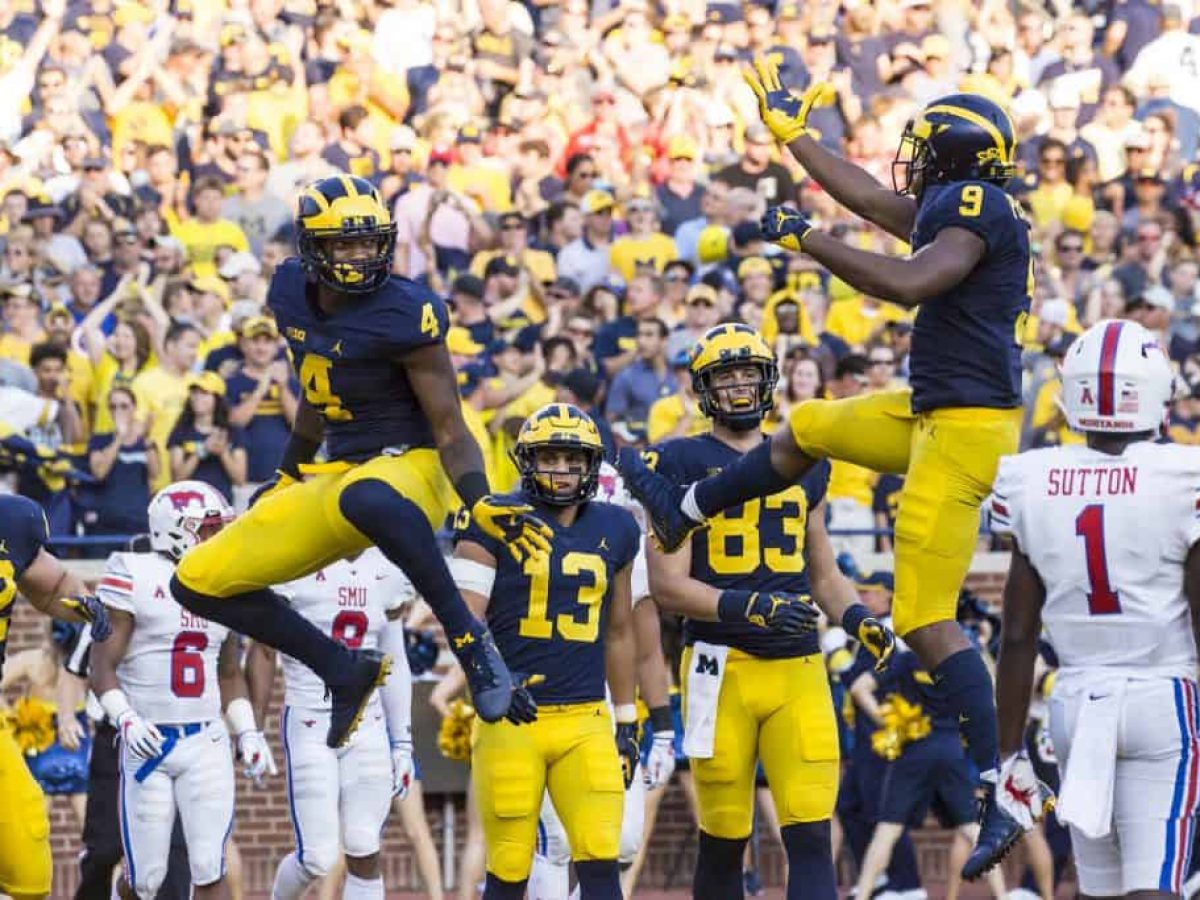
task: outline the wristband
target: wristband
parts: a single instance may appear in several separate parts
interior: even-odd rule
[[[652,731],[656,733],[663,732],[674,732],[674,727],[670,707],[665,705],[652,708],[649,711],[649,719]]]
[[[469,510],[473,509],[477,502],[490,493],[490,487],[486,475],[480,471],[470,471],[460,476],[454,483],[454,487],[465,507]]]
[[[249,732],[258,730],[253,709],[248,699],[241,697],[231,700],[225,710],[225,715],[236,736]]]
[[[717,606],[718,619],[722,622],[746,622],[746,607],[754,595],[751,591],[727,589],[720,594]]]
[[[856,603],[849,606],[843,615],[841,624],[847,633],[857,636],[859,627],[863,621],[871,616],[870,612],[862,603]]]
[[[126,696],[120,688],[112,688],[99,697],[99,702],[106,715],[113,724],[117,725],[122,715],[132,710]]]
[[[635,724],[637,720],[637,709],[635,704],[630,703],[628,704],[616,704],[614,710],[617,724]]]

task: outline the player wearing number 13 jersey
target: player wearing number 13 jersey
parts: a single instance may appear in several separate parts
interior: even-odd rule
[[[530,508],[492,499],[479,449],[462,418],[456,378],[445,344],[448,322],[445,304],[425,287],[391,274],[396,228],[376,189],[359,177],[337,176],[320,180],[300,193],[296,223],[300,257],[283,262],[272,279],[267,299],[289,347],[304,392],[276,482],[238,522],[183,559],[172,587],[178,601],[196,613],[223,623],[306,664],[332,689],[327,741],[332,748],[342,745],[359,721],[374,686],[385,681],[390,661],[375,650],[349,650],[322,633],[269,590],[375,545],[406,574],[437,615],[465,671],[479,716],[492,722],[505,714],[511,701],[512,681],[488,631],[468,610],[451,577],[433,536],[457,494],[479,526],[522,559],[545,554],[546,527],[528,514]],[[311,461],[324,440],[329,462],[314,466]]]
[[[1036,793],[1036,780],[1021,741],[1042,625],[1061,665],[1049,703],[1053,750],[1063,776],[1057,814],[1070,828],[1081,894],[1093,897],[1179,897],[1187,873],[1200,797],[1200,689],[1197,685],[1197,627],[1200,617],[1200,461],[1193,447],[1154,443],[1164,425],[1173,386],[1169,364],[1154,335],[1129,321],[1099,321],[1075,342],[1062,365],[1062,399],[1068,425],[1086,436],[1087,446],[1062,446],[1003,458],[989,507],[994,530],[1012,535],[1015,545],[1004,595],[1004,630],[996,685],[1002,755],[1000,804],[1028,827],[1030,817],[1023,800]]]
[[[737,463],[687,489],[659,483],[627,453],[621,470],[667,548],[677,548],[688,530],[724,509],[782,490],[823,459],[839,459],[880,472],[906,475],[895,526],[894,625],[934,678],[946,714],[958,720],[986,794],[995,788],[997,757],[993,687],[988,671],[955,620],[959,592],[976,546],[980,506],[991,488],[999,458],[1018,449],[1021,396],[1019,327],[1029,307],[1032,279],[1029,226],[1003,187],[1014,171],[1016,135],[1007,111],[983,95],[963,93],[937,98],[918,111],[903,132],[893,169],[894,191],[823,147],[807,130],[808,111],[836,96],[830,84],[814,84],[799,98],[781,86],[775,64],[761,59],[746,75],[766,124],[833,199],[913,247],[910,256],[897,257],[866,251],[813,227],[803,214],[784,206],[768,209],[762,221],[764,237],[789,250],[804,253],[865,294],[918,310],[914,324],[909,388],[837,400],[814,400],[799,404],[769,442]],[[973,878],[999,860],[999,847],[1013,832],[985,822],[964,874]]]

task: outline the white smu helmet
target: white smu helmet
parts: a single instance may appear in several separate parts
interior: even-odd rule
[[[210,537],[234,519],[235,513],[220,491],[203,481],[187,480],[171,484],[159,491],[150,502],[148,509],[151,548],[178,560],[189,550]]]
[[[1167,358],[1155,335],[1131,320],[1102,320],[1091,327],[1070,347],[1062,364],[1062,406],[1069,426],[1076,431],[1095,433],[1121,433],[1158,432],[1163,425],[1174,390],[1174,377]]]

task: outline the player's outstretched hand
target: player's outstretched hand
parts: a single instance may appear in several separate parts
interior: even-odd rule
[[[486,534],[504,543],[518,563],[548,557],[550,552],[550,541],[553,536],[551,529],[535,515],[531,505],[504,500],[493,495],[487,495],[477,501],[471,510],[471,517]]]
[[[768,56],[757,57],[753,67],[743,67],[744,80],[757,97],[760,114],[763,122],[776,138],[786,145],[807,133],[807,119],[812,107],[829,105],[836,99],[836,89],[828,82],[814,82],[799,98],[783,85],[779,77],[778,64]]]
[[[635,722],[616,724],[615,738],[618,754],[620,759],[625,790],[629,789],[633,782],[640,757],[640,752],[637,738],[638,728]]]
[[[862,646],[876,658],[876,671],[882,672],[886,668],[895,648],[895,637],[893,632],[885,625],[874,617],[868,617],[863,619],[857,628],[856,635]]]
[[[767,209],[761,220],[761,228],[764,239],[793,252],[800,252],[803,240],[813,228],[810,221],[802,214],[793,208],[785,206],[774,206]]]
[[[154,724],[147,722],[131,709],[127,709],[120,716],[117,722],[118,732],[124,745],[128,747],[134,756],[146,760],[160,756],[164,742],[164,737]]]
[[[391,748],[391,754],[393,773],[393,796],[403,800],[409,792],[415,772],[413,760],[413,747],[411,741],[400,740],[392,743]]]
[[[269,745],[263,733],[257,730],[251,730],[240,733],[237,738],[238,748],[238,755],[243,764],[243,772],[246,777],[259,783],[264,775],[276,776],[278,770]]]
[[[671,553],[679,549],[690,534],[701,524],[688,517],[682,510],[682,502],[687,490],[649,468],[640,451],[630,447],[623,447],[618,452],[617,467],[630,493],[641,503],[647,514],[653,531],[655,541],[664,552]]]
[[[80,617],[83,622],[90,624],[92,639],[97,642],[103,642],[108,638],[112,630],[110,620],[106,608],[97,596],[88,594],[70,597],[60,598],[60,603]]]
[[[718,616],[721,621],[746,623],[786,634],[795,634],[815,633],[820,614],[815,605],[807,595],[781,592],[753,592],[742,590],[725,590],[720,596],[718,603]]]
[[[533,723],[537,718],[537,705],[528,688],[545,681],[545,676],[540,674],[528,675],[513,672],[511,677],[514,685],[511,704],[505,718],[515,725]]]
[[[652,744],[648,754],[645,768],[646,772],[647,786],[651,790],[664,786],[670,779],[675,769],[676,763],[674,751],[674,731],[656,731],[653,736]]]

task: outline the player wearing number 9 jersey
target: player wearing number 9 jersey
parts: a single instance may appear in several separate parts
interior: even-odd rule
[[[320,180],[300,193],[296,223],[300,257],[282,262],[271,282],[267,300],[286,339],[304,392],[276,482],[240,520],[182,560],[172,588],[178,601],[193,611],[229,626],[306,664],[332,689],[328,744],[340,747],[358,724],[374,686],[385,681],[390,661],[375,650],[349,650],[323,634],[269,590],[375,545],[405,572],[438,617],[464,669],[480,717],[493,721],[508,712],[512,683],[487,629],[469,612],[450,575],[433,536],[457,495],[480,526],[524,558],[545,553],[545,528],[522,507],[491,499],[479,447],[463,421],[455,373],[444,343],[449,321],[444,303],[425,287],[391,273],[396,228],[376,189],[359,177],[335,176]],[[310,465],[323,440],[329,462]]]
[[[824,525],[829,463],[821,461],[799,481],[763,499],[755,498],[712,518],[676,554],[648,550],[651,597],[662,609],[685,616],[685,649],[681,664],[684,716],[684,748],[695,780],[701,831],[693,895],[718,900],[742,896],[742,854],[752,826],[756,765],[761,759],[778,813],[789,862],[789,897],[803,885],[806,897],[836,897],[830,830],[839,773],[838,726],[816,630],[817,604],[834,621],[843,621],[849,608],[860,610],[854,588],[839,572]],[[707,332],[692,350],[691,373],[702,411],[714,421],[711,434],[669,441],[646,452],[649,463],[672,484],[685,485],[725,467],[764,441],[759,427],[772,402],[778,372],[773,354],[758,334],[745,325],[720,325]],[[879,654],[890,652],[890,635],[868,617]]]
[[[785,207],[770,208],[763,219],[764,237],[789,250],[804,253],[865,294],[917,309],[912,343],[909,388],[832,401],[814,400],[799,404],[769,444],[686,491],[656,481],[628,454],[620,465],[631,490],[641,500],[665,545],[673,550],[690,528],[727,508],[780,491],[824,459],[838,459],[881,472],[906,475],[895,527],[894,625],[934,678],[947,715],[957,718],[986,793],[994,790],[997,760],[995,713],[990,675],[955,620],[959,592],[976,546],[980,506],[992,487],[998,459],[1018,448],[1021,417],[1020,325],[1029,308],[1032,278],[1029,226],[1003,187],[1014,171],[1016,135],[1007,111],[983,95],[959,93],[932,100],[909,121],[896,152],[892,189],[883,187],[866,171],[834,155],[807,131],[807,112],[835,95],[829,84],[813,84],[801,99],[782,87],[773,63],[762,59],[747,76],[766,124],[833,199],[913,247],[911,254],[900,258],[864,250],[813,227],[801,213]],[[1012,837],[985,824],[967,870],[976,875],[997,862],[1000,844]]]
[[[1196,685],[1200,615],[1200,461],[1194,447],[1158,443],[1174,389],[1169,363],[1154,335],[1131,321],[1099,321],[1077,340],[1062,363],[1062,399],[1068,425],[1086,436],[1086,446],[1060,446],[1003,458],[989,507],[994,530],[1013,536],[1014,545],[1004,597],[1002,649],[996,678],[1002,759],[1000,806],[1028,827],[1031,815],[1023,798],[1038,796],[1037,782],[1021,741],[1042,626],[1061,666],[1050,699],[1050,732],[1062,779],[1057,816],[1069,825],[1081,893],[1088,896],[1178,896],[1184,889],[1200,797],[1200,688]]]
[[[191,877],[197,898],[223,895],[224,847],[233,826],[234,778],[227,719],[249,776],[275,772],[269,749],[257,726],[241,671],[238,635],[183,608],[170,597],[170,581],[179,558],[187,549],[213,536],[233,518],[233,511],[218,491],[203,482],[183,481],[167,486],[152,499],[149,509],[151,553],[114,553],[109,559],[97,592],[111,614],[113,636],[92,650],[91,683],[101,705],[119,732],[120,822],[124,859],[122,895],[153,899],[164,879],[177,809],[187,845]]]
[[[585,413],[567,403],[553,403],[535,412],[521,427],[514,452],[521,478],[520,500],[534,505],[554,530],[548,562],[518,565],[498,542],[467,521],[458,533],[452,570],[473,606],[485,614],[505,659],[514,670],[545,679],[529,688],[538,704],[538,721],[518,727],[508,722],[480,723],[472,737],[472,776],[486,840],[487,900],[522,899],[537,842],[539,813],[547,790],[564,828],[584,900],[621,900],[618,860],[624,796],[638,760],[634,695],[636,661],[631,607],[631,573],[642,533],[629,510],[591,499],[596,490],[604,446],[595,425]],[[615,706],[616,734],[605,698],[606,680]]]

